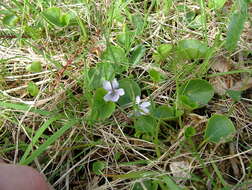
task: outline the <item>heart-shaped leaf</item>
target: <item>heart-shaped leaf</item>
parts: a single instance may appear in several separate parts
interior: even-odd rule
[[[157,125],[157,121],[153,118],[149,116],[141,116],[135,121],[134,126],[134,127],[138,133],[145,134],[154,135],[155,133],[155,132]]]
[[[197,59],[204,58],[206,55],[209,49],[206,44],[205,44],[198,40],[194,39],[185,39],[187,40],[182,40],[178,43],[177,47],[177,51],[176,51],[178,56],[183,58],[186,59]]]
[[[230,141],[233,137],[236,130],[231,120],[229,120],[227,116],[215,114],[209,119],[205,133],[204,139],[205,138],[206,141],[217,143]]]
[[[102,98],[106,95],[107,91],[105,89],[101,88],[100,88],[96,90],[93,101],[92,111],[91,115],[92,119],[105,119],[110,117],[114,111],[115,109],[115,103],[110,101],[108,102],[107,102]]]
[[[214,90],[210,83],[208,81],[200,79],[193,79],[189,81],[184,85],[180,88],[179,93],[179,98],[181,103],[185,106],[189,108],[194,109],[201,107],[205,105],[210,101],[214,94]]]
[[[141,95],[141,90],[137,83],[134,81],[130,79],[123,79],[119,81],[120,88],[123,88],[125,92],[125,95],[121,96],[118,102],[121,105],[125,105],[136,101],[135,100],[136,97]]]

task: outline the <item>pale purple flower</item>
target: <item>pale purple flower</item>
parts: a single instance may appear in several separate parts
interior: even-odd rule
[[[149,107],[151,104],[150,102],[146,101],[145,101],[141,103],[140,96],[137,96],[135,102],[138,107],[138,111],[134,114],[137,116],[143,115],[147,115],[150,111]]]
[[[124,89],[120,88],[119,89],[119,84],[117,80],[118,79],[114,79],[111,81],[104,81],[103,84],[103,88],[109,92],[104,96],[104,100],[107,101],[117,102],[119,100],[120,96],[123,96],[125,94]]]

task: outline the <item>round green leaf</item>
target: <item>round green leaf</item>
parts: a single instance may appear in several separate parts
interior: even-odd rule
[[[114,111],[115,109],[115,103],[113,102],[106,102],[103,98],[107,93],[106,89],[100,88],[98,90],[97,88],[95,95],[94,95],[92,111],[92,118],[95,119],[105,119],[110,117]]]
[[[179,92],[179,96],[181,103],[189,107],[191,107],[191,109],[195,109],[205,105],[210,101],[214,94],[214,90],[212,86],[208,81],[200,79],[193,79],[189,81],[184,85],[180,88]]]
[[[166,120],[172,120],[177,118],[177,116],[178,118],[180,114],[173,108],[175,107],[169,107],[165,105],[161,105],[163,106],[160,106],[156,108],[152,111],[152,115],[156,118]]]
[[[178,43],[177,48],[177,55],[180,57],[187,59],[195,59],[204,58],[206,56],[208,49],[207,45],[198,40],[194,39],[185,39],[187,40],[182,40]]]
[[[15,26],[16,25],[18,21],[18,17],[14,14],[9,14],[5,16],[4,17],[2,21],[4,25],[13,26]]]
[[[34,62],[33,62],[29,65],[27,66],[27,70],[33,72],[41,72],[42,71],[42,67],[41,62],[37,61],[36,61]]]
[[[39,92],[39,88],[37,86],[34,82],[29,82],[27,89],[28,93],[32,96],[37,96]]]
[[[119,86],[124,89],[125,93],[123,96],[121,96],[118,102],[121,105],[125,105],[130,103],[135,102],[135,100],[136,96],[140,96],[141,94],[141,90],[137,83],[134,81],[130,79],[123,79],[119,81]]]
[[[106,163],[102,161],[97,161],[93,163],[92,166],[92,171],[97,175],[101,175],[102,174],[102,170],[106,167]]]
[[[205,133],[205,135],[204,137],[206,141],[217,143],[230,141],[233,137],[236,130],[231,120],[227,117],[223,115],[214,114],[210,119],[209,119]]]
[[[135,127],[136,131],[140,133],[154,135],[155,133],[155,132],[157,125],[157,121],[153,118],[149,116],[141,116],[135,121],[134,125],[134,129]]]

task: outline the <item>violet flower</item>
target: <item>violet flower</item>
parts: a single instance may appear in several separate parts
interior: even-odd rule
[[[104,100],[107,102],[108,101],[117,102],[119,100],[120,96],[123,96],[125,94],[124,89],[120,88],[119,89],[119,84],[117,80],[118,79],[114,79],[111,81],[104,81],[103,84],[103,88],[107,91],[109,92],[104,96]]]

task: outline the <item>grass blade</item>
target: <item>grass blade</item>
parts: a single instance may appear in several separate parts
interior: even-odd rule
[[[48,147],[49,146],[62,136],[62,135],[76,123],[78,122],[75,120],[70,120],[60,129],[55,133],[44,143],[40,146],[39,146],[37,150],[33,151],[31,155],[26,159],[19,163],[23,165],[27,165],[29,164],[36,158],[44,152]]]
[[[20,164],[22,164],[28,156],[32,149],[33,145],[35,145],[40,137],[41,137],[43,133],[50,125],[50,124],[59,119],[59,117],[54,117],[50,119],[45,122],[38,130],[33,138],[31,142],[25,151],[25,152],[20,161]]]

